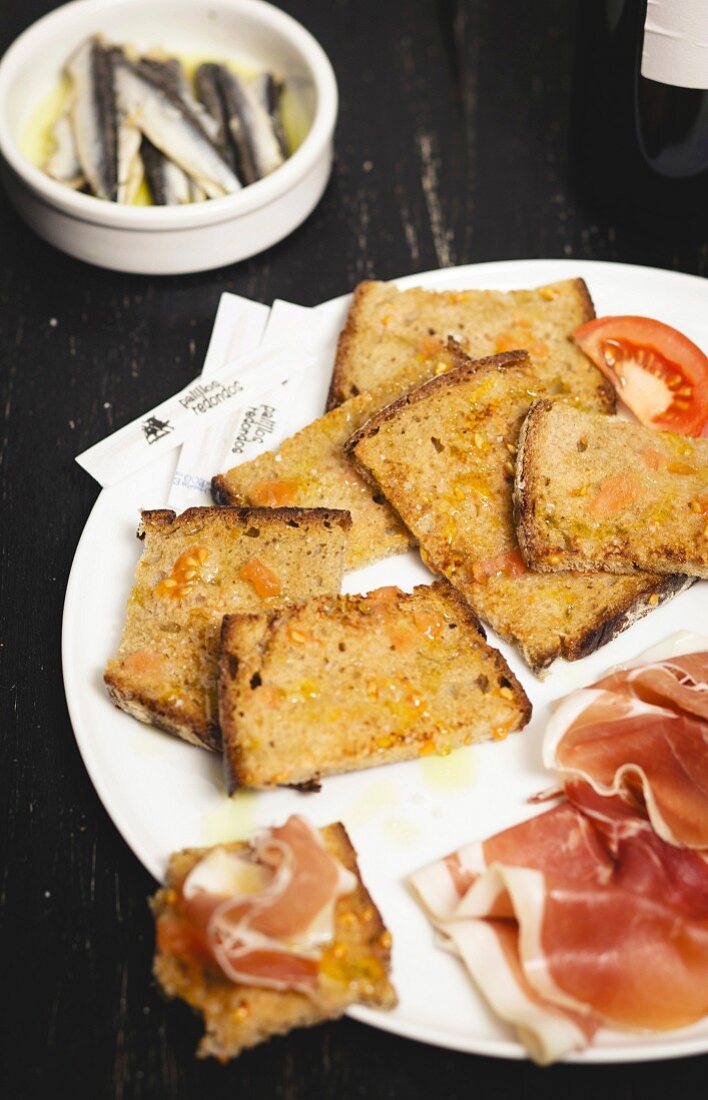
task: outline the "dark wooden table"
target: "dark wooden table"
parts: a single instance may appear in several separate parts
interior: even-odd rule
[[[614,1067],[536,1067],[458,1054],[399,1039],[347,1020],[272,1042],[225,1068],[192,1057],[200,1025],[183,1006],[162,1001],[149,974],[154,934],[145,901],[155,884],[122,840],[95,793],[77,751],[64,702],[59,645],[63,596],[73,553],[98,489],[73,461],[75,454],[180,387],[200,370],[219,295],[226,289],[269,303],[276,295],[310,305],[348,290],[356,281],[469,262],[526,257],[572,257],[626,261],[705,274],[708,256],[705,240],[672,245],[651,231],[633,232],[582,206],[569,179],[566,153],[573,8],[566,0],[467,0],[289,0],[283,5],[315,33],[332,59],[340,83],[341,107],[334,175],[322,203],[302,229],[260,257],[218,272],[175,278],[145,278],[92,269],[57,252],[32,235],[2,198],[0,485],[2,505],[2,664],[1,861],[3,1043],[1,1093],[8,1100],[38,1096],[130,1100],[224,1097],[492,1097],[639,1097],[705,1095],[708,1058]],[[1,8],[0,35],[3,48],[28,24],[54,5],[46,0],[29,0]]]

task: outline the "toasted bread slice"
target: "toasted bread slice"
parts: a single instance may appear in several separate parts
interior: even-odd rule
[[[221,620],[225,613],[274,607],[321,593],[336,593],[340,590],[346,539],[351,523],[349,513],[327,509],[191,508],[180,515],[168,510],[144,511],[138,533],[144,547],[128,602],[124,629],[116,657],[108,663],[103,679],[115,704],[143,722],[151,723],[192,743],[214,749],[220,748],[216,692],[216,667]]]
[[[512,506],[515,452],[520,428],[531,404],[544,388],[525,352],[511,352],[460,367],[427,383],[374,416],[347,444],[345,449],[386,496],[418,540],[423,559],[434,572],[447,577],[471,604],[479,616],[504,638],[517,644],[530,667],[538,673],[561,655],[571,661],[587,655],[660,602],[689,584],[688,578],[644,573],[617,577],[604,572],[580,575],[573,573],[547,575],[526,570],[515,535]]]
[[[596,316],[587,287],[582,279],[571,279],[533,289],[510,291],[475,290],[439,292],[416,288],[400,291],[391,283],[369,281],[357,286],[347,322],[340,336],[328,403],[328,409],[359,393],[365,392],[394,375],[411,354],[429,358],[452,335],[474,359],[520,348],[529,351],[548,394],[564,394],[585,408],[602,412],[614,412],[615,398],[613,387],[570,339],[575,328]]]
[[[271,614],[226,617],[223,628],[219,699],[227,779],[232,790],[237,786],[264,788],[287,784],[313,788],[322,776],[438,753],[490,738],[500,739],[527,724],[532,706],[501,654],[488,646],[475,614],[445,580],[405,593],[396,588],[380,589],[365,596],[318,597],[300,606]]]
[[[623,574],[648,568],[665,574],[679,571],[692,576],[708,578],[708,440],[692,439],[671,433],[657,432],[619,418],[589,414],[542,399],[534,403],[521,429],[514,494],[517,535],[526,561],[534,569],[545,571],[601,569]]]
[[[380,409],[429,378],[455,366],[464,358],[452,341],[432,359],[410,357],[396,374],[369,392],[350,399],[285,441],[276,452],[267,452],[212,479],[212,492],[217,503],[237,505],[283,505],[303,507],[332,507],[349,510],[353,521],[346,552],[345,569],[353,569],[407,549],[412,545],[412,538],[388,503],[358,474],[344,454],[343,445],[350,435]]]
[[[351,1004],[362,1003],[385,1009],[396,1005],[396,995],[389,979],[391,937],[361,878],[355,851],[342,824],[336,823],[319,830],[327,850],[357,877],[355,892],[337,900],[334,917],[334,941],[326,957],[334,956],[337,964],[323,968],[319,988],[313,997],[294,991],[279,991],[231,982],[213,965],[188,966],[159,936],[153,971],[166,996],[181,998],[203,1016],[206,1030],[198,1049],[199,1057],[213,1056],[223,1062],[273,1036],[340,1017]],[[208,853],[209,849],[188,849],[171,856],[165,886],[150,902],[156,920],[174,912],[175,894],[194,865]],[[245,850],[246,842],[234,842],[222,846],[232,850]]]

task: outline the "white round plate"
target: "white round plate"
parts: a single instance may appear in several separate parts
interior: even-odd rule
[[[164,459],[99,495],[79,542],[67,589],[63,627],[63,662],[66,696],[79,749],[100,798],[130,847],[156,878],[162,877],[169,853],[186,846],[198,846],[245,835],[255,827],[280,822],[291,812],[302,812],[319,825],[342,819],[359,853],[363,876],[394,937],[394,979],[401,1003],[391,1014],[358,1007],[349,1013],[360,1021],[415,1039],[455,1049],[506,1058],[525,1057],[511,1029],[492,1016],[458,961],[435,947],[430,925],[403,882],[409,872],[473,839],[486,837],[530,815],[525,799],[550,785],[539,754],[549,702],[586,683],[678,630],[704,628],[708,610],[708,585],[702,582],[648,616],[594,654],[575,664],[558,663],[543,682],[536,680],[510,647],[497,642],[532,699],[535,717],[527,729],[504,742],[463,749],[446,758],[422,760],[328,778],[317,795],[286,791],[225,795],[219,759],[138,722],[113,707],[102,684],[102,669],[117,647],[140,545],[135,538],[139,508],[164,507],[175,463]],[[399,285],[446,289],[528,287],[579,275],[588,283],[598,314],[642,314],[671,323],[701,346],[708,347],[708,285],[697,278],[668,271],[584,261],[545,260],[490,263],[427,273],[400,280]],[[631,1061],[708,1052],[708,1018],[693,1027],[659,1036],[602,1031],[590,1049],[568,1060],[580,1062]],[[409,587],[431,577],[412,552],[345,576],[345,591],[362,592],[383,583]],[[342,322],[350,299],[347,295],[332,311],[334,329]],[[332,364],[323,358],[322,371],[328,373]]]

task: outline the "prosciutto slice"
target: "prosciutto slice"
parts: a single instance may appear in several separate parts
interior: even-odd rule
[[[583,778],[601,795],[621,794],[637,807],[645,807],[654,830],[668,843],[701,849],[708,847],[708,649],[680,656],[632,665],[609,675],[588,688],[571,693],[557,707],[548,726],[544,742],[544,763],[568,778]]]
[[[653,832],[649,820],[634,813],[622,799],[599,796],[588,784],[574,784],[569,800],[478,845],[470,845],[411,876],[410,883],[448,946],[461,956],[484,996],[502,1017],[513,1024],[535,1060],[546,1063],[587,1045],[600,1023],[625,1028],[672,1028],[690,1024],[708,1012],[708,863],[703,854],[669,845]]]
[[[439,932],[443,945],[459,955],[484,996],[499,1015],[514,1025],[533,1058],[543,1064],[588,1045],[599,1026],[662,1030],[689,1025],[708,1013],[708,770],[707,715],[708,649],[681,655],[675,646],[669,656],[654,655],[567,697],[555,710],[544,744],[545,761],[563,774],[565,785],[555,806],[486,840],[469,844],[411,876],[410,884]]]
[[[332,942],[334,931],[334,907],[338,898],[354,891],[357,879],[325,849],[319,835],[303,818],[293,814],[283,826],[262,832],[246,852],[235,851],[220,847],[214,849],[191,870],[181,886],[180,911],[205,951],[230,980],[279,990],[292,989],[308,993],[316,990],[323,943]]]

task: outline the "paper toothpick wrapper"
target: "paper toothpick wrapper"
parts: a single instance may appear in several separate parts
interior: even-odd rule
[[[180,392],[78,456],[77,462],[105,487],[114,484],[177,447],[196,432],[202,432],[236,411],[257,404],[263,394],[295,379],[313,364],[313,356],[306,352],[262,347],[221,368],[209,378],[197,378]]]
[[[168,498],[168,505],[179,512],[189,507],[211,504],[210,481],[214,473],[219,472],[232,440],[239,429],[241,419],[240,410],[208,430],[189,437],[181,447]],[[220,299],[201,377],[210,378],[231,360],[256,350],[260,346],[271,311],[267,306],[230,293],[223,293]]]
[[[283,441],[323,414],[329,383],[329,370],[322,370],[322,356],[319,351],[322,337],[320,325],[316,317],[318,310],[300,306],[281,300],[275,300],[265,330],[261,347],[292,347],[294,360],[298,360],[298,348],[310,356],[309,366],[301,368],[285,386],[276,385],[261,395],[259,402],[239,411],[235,418],[224,422],[224,431],[231,430],[230,438],[220,440],[227,445],[218,457],[210,440],[209,447],[211,464],[206,471],[209,478],[255,457],[267,450],[277,449]]]
[[[309,369],[299,371],[285,386],[278,384],[262,394],[257,402],[239,409],[212,429],[188,440],[182,448],[168,498],[168,505],[177,510],[211,503],[211,478],[268,450],[275,449],[288,437],[323,413],[328,382],[326,371],[321,371],[319,358]],[[244,349],[244,341],[254,338],[257,325],[261,324],[262,347],[285,347],[314,349],[319,339],[319,326],[315,320],[316,310],[277,299],[271,309],[225,293],[220,302],[202,376],[210,377],[221,365],[220,357]],[[251,314],[251,308],[266,312],[265,322],[262,313]],[[298,351],[293,350],[293,359],[299,361]]]
[[[221,295],[214,322],[212,333],[202,369],[202,376],[209,377],[228,363],[243,355],[256,350],[261,344],[271,312],[271,307],[240,296],[226,292]]]

